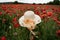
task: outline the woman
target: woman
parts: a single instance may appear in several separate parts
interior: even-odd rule
[[[26,11],[22,17],[20,18],[19,19],[19,24],[23,27],[27,28],[29,30],[30,34],[30,40],[32,40],[34,35],[35,38],[39,38],[40,37],[36,36],[37,32],[35,32],[35,30],[36,28],[38,32],[38,29],[37,28],[39,27],[35,26],[41,22],[41,18],[37,15],[33,13],[35,12],[31,11]]]

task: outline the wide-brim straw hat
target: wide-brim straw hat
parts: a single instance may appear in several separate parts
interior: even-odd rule
[[[22,27],[26,27],[22,24],[24,24],[24,19],[28,18],[34,20],[35,21],[35,25],[40,23],[41,21],[41,20],[40,16],[36,15],[33,11],[26,11],[23,16],[19,18],[19,23]]]

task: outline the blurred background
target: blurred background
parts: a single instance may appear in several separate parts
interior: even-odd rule
[[[60,0],[33,0],[35,1],[30,0],[26,1],[28,0],[0,0],[0,40],[60,40]],[[18,21],[20,17],[24,15],[25,11],[29,11],[28,10],[34,11],[34,12],[37,16],[38,14],[40,18],[41,16],[41,21],[42,19],[41,23],[40,23],[36,25],[36,29],[32,30],[36,33],[37,39],[36,37],[31,35],[30,31],[26,28],[20,26],[19,21]]]

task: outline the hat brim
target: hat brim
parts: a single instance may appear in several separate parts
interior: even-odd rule
[[[35,14],[34,13],[35,17],[34,19],[35,23],[35,24],[39,24],[41,21],[41,20],[40,16],[39,16]],[[23,23],[24,19],[24,16],[23,16],[19,18],[19,23],[22,27],[26,27],[23,25],[24,21]]]

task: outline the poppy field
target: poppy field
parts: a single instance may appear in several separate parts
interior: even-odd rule
[[[37,32],[39,33],[37,33],[39,38],[37,39],[32,38],[31,40],[60,40],[60,5],[43,5],[29,4],[0,4],[0,40],[29,40],[30,35],[29,37],[30,34],[28,33],[30,33],[28,29],[27,31],[27,28],[24,28],[19,25],[19,21],[18,21],[20,17],[24,15],[24,12],[30,10],[34,11],[34,13],[40,16],[42,21],[40,22],[42,23],[37,24],[38,28],[36,31]]]

